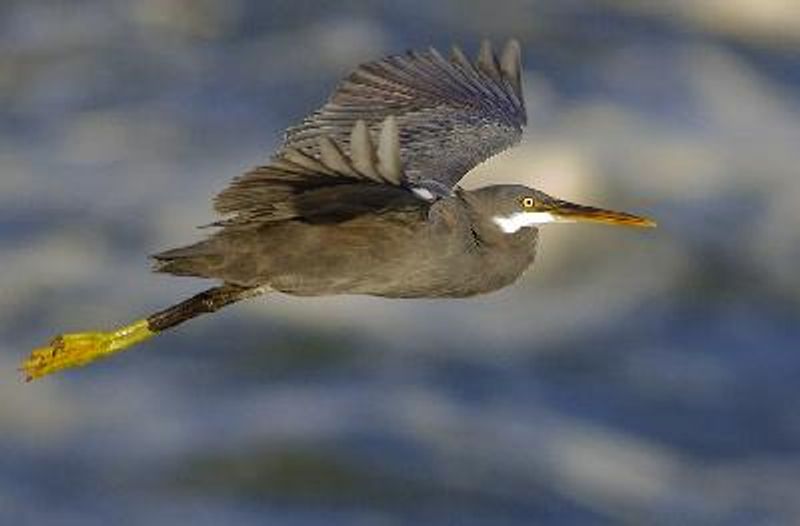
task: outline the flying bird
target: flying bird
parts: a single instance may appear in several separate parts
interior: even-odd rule
[[[458,186],[459,180],[477,164],[519,142],[526,121],[519,42],[510,39],[498,56],[486,40],[473,61],[455,46],[447,59],[434,49],[409,52],[362,64],[341,82],[325,105],[286,132],[283,144],[269,162],[235,179],[213,200],[220,217],[211,236],[197,243],[153,255],[155,272],[217,280],[218,285],[144,319],[112,331],[63,334],[31,354],[21,369],[29,380],[121,351],[201,314],[211,312],[244,299],[274,292],[300,296],[357,294],[396,298],[462,298],[490,292],[511,285],[534,261],[541,224],[583,221],[648,228],[656,223],[643,217],[571,203],[522,185],[492,185],[468,191]]]

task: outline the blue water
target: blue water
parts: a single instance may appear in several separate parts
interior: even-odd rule
[[[349,3],[335,6],[308,2],[148,3],[113,4],[87,0],[78,5],[10,1],[0,12],[0,244],[0,461],[0,524],[141,524],[794,524],[800,521],[800,356],[800,284],[796,270],[800,150],[800,63],[796,36],[703,24],[687,6],[680,16],[597,2],[513,2],[503,9],[484,2]],[[300,299],[269,297],[198,320],[110,360],[26,386],[14,370],[27,351],[61,331],[110,326],[144,315],[201,289],[207,282],[150,275],[146,255],[202,236],[192,227],[212,220],[209,200],[231,177],[268,158],[283,129],[320,104],[349,66],[380,54],[458,41],[473,50],[479,37],[512,35],[523,40],[531,126],[518,155],[491,165],[491,178],[523,181],[564,197],[653,215],[661,226],[650,234],[557,225],[545,231],[537,265],[517,286],[494,295],[463,301],[394,301],[358,298]]]

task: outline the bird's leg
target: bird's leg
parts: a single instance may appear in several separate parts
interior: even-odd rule
[[[101,357],[123,350],[152,337],[157,333],[149,328],[147,320],[145,319],[113,331],[105,332],[93,332],[71,333],[60,335],[55,338],[46,346],[35,349],[22,365],[21,369],[27,382],[66,368],[81,366],[91,362]]]
[[[46,346],[34,350],[21,367],[27,382],[64,369],[85,365],[99,358],[113,354],[131,347],[148,339],[161,332],[204,313],[209,313],[240,300],[258,295],[264,292],[263,288],[248,288],[229,285],[223,285],[202,292],[184,301],[131,324],[109,332],[89,332],[64,334],[55,338]]]

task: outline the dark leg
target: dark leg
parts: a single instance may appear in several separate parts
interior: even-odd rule
[[[263,290],[256,288],[247,288],[230,285],[223,285],[202,292],[184,301],[152,315],[146,319],[149,331],[160,332],[178,325],[200,315],[214,312],[226,306],[244,299],[261,294]]]

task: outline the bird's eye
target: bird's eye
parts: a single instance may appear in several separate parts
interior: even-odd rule
[[[526,208],[533,208],[534,204],[535,203],[533,198],[531,197],[526,197],[521,200],[521,202],[523,207]]]

